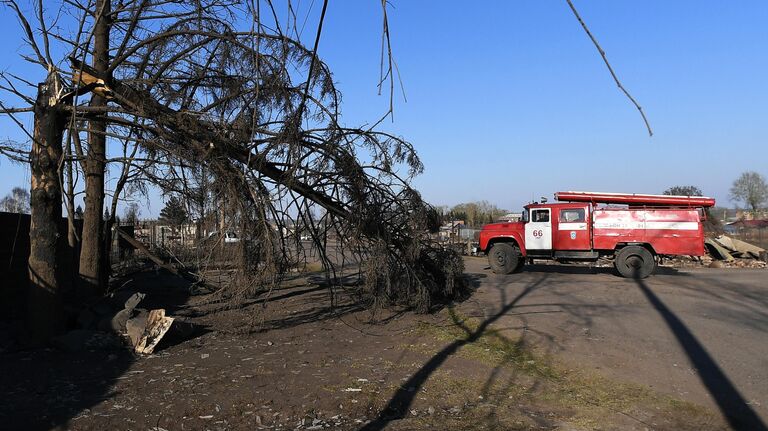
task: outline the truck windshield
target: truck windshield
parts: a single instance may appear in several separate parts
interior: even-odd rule
[[[525,223],[527,223],[529,220],[529,210],[526,208],[524,208],[521,213],[522,214],[522,218],[521,221]]]

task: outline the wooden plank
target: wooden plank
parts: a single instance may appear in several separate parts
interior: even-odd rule
[[[161,267],[176,275],[180,276],[184,276],[184,274],[181,274],[176,267],[168,263],[166,263],[161,259],[153,254],[140,242],[117,227],[116,230],[119,236],[125,240],[134,247],[143,253],[151,260],[156,264]]]

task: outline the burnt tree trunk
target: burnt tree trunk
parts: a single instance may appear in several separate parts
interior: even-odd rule
[[[106,121],[97,118],[89,122],[89,147],[85,167],[85,205],[79,268],[81,294],[87,296],[102,295],[106,287],[107,271],[104,232],[104,224],[102,219],[104,200],[104,178],[106,162]],[[110,0],[97,0],[95,10],[97,19],[94,32],[94,44],[93,69],[105,75],[109,62],[109,28]],[[93,91],[90,103],[92,107],[106,107],[107,100],[101,91]]]
[[[30,255],[28,261],[29,279],[27,323],[33,340],[40,342],[46,341],[62,329],[62,319],[61,296],[65,281],[62,276],[63,270],[60,259],[65,249],[64,238],[61,231],[62,199],[60,176],[58,168],[62,155],[62,139],[66,116],[56,104],[56,95],[54,81],[55,77],[51,74],[46,82],[39,84],[36,102],[34,108],[34,133],[30,157],[31,181],[31,202]]]

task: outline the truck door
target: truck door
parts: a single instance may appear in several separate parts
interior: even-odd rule
[[[541,251],[551,251],[552,247],[552,233],[551,208],[531,208],[529,222],[525,224],[525,247],[528,252],[540,250]]]
[[[554,234],[554,248],[557,250],[591,250],[591,239],[587,220],[588,208],[585,204],[584,206],[564,207],[559,207],[559,214],[556,218],[557,223]]]

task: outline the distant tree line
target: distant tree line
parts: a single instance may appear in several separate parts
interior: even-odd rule
[[[472,202],[458,204],[452,207],[445,206],[439,207],[442,223],[457,220],[463,220],[467,226],[474,227],[478,227],[484,224],[494,222],[509,211],[501,209],[485,200]]]

